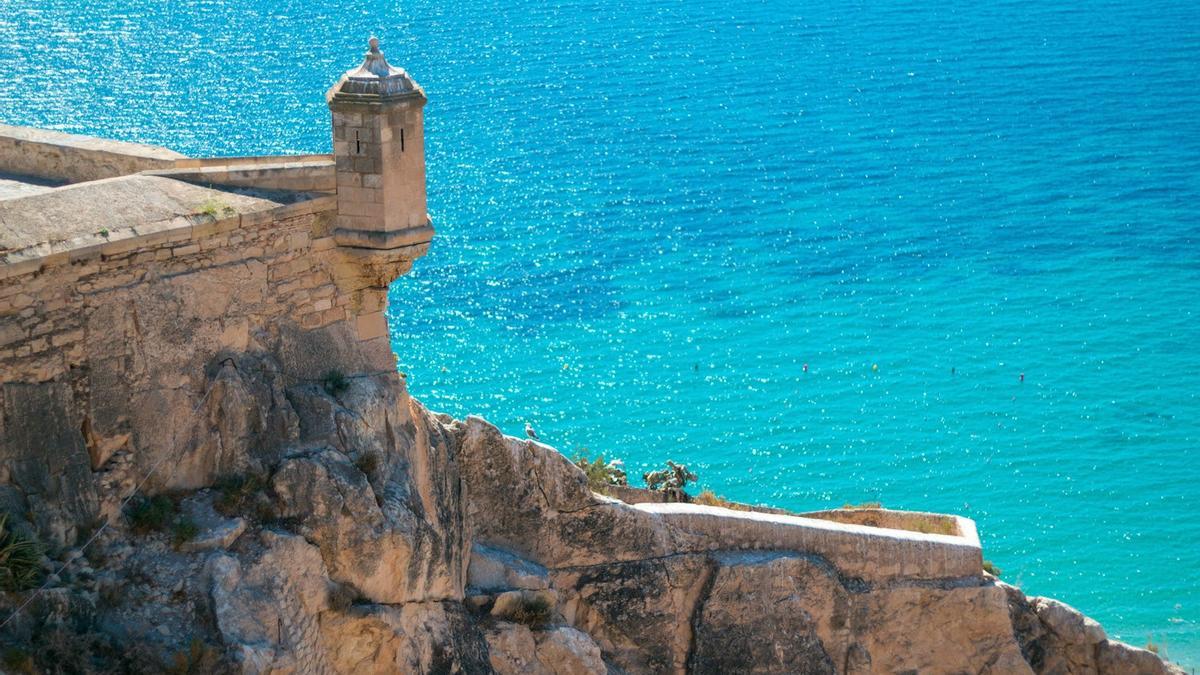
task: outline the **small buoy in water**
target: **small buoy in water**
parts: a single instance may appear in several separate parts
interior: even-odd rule
[[[874,372],[878,372],[879,368],[877,364],[873,364],[872,367],[872,371]]]
[[[807,363],[803,364],[803,372],[807,373],[809,368]]]
[[[562,369],[563,370],[565,371],[570,369],[570,368],[569,364],[565,363],[564,362]]]
[[[1024,382],[1025,380],[1025,374],[1023,373],[1021,373],[1019,378],[1020,382]]]

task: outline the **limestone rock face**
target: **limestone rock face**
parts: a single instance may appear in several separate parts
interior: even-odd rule
[[[554,675],[604,675],[607,671],[599,648],[590,637],[578,630],[567,626],[561,626],[550,630],[540,631],[536,634],[537,646],[537,659]]]
[[[319,614],[328,608],[328,579],[319,551],[300,537],[263,531],[261,552],[246,559],[219,554],[208,562],[212,580],[211,593],[213,610],[221,637],[245,673],[300,672],[328,672],[331,666],[321,642]]]
[[[328,647],[334,673],[485,673],[489,671],[487,644],[460,603],[450,602],[419,602],[396,606],[369,605],[355,606],[343,613],[323,614],[321,625],[324,640]]]
[[[21,384],[7,383],[0,387],[0,467],[4,467],[0,480],[9,488],[4,496],[6,511],[11,514],[32,513],[35,527],[56,544],[62,545],[73,541],[79,525],[90,522],[98,514],[98,501],[88,455],[80,429],[82,424],[74,412],[72,391],[63,383]]]
[[[424,598],[431,580],[409,572],[409,565],[415,558],[413,546],[417,524],[409,512],[400,511],[392,519],[385,516],[367,479],[344,455],[331,450],[324,450],[310,456],[286,460],[274,477],[273,488],[279,496],[282,517],[298,519],[300,532],[319,545],[334,580],[351,584],[366,597],[376,602],[401,602]],[[442,589],[443,594],[451,593],[451,589]]]
[[[473,545],[468,571],[468,585],[475,590],[490,591],[511,589],[536,590],[548,588],[547,570],[541,566],[518,557],[500,549],[480,544]]]
[[[183,500],[180,506],[185,517],[199,529],[197,535],[189,540],[179,544],[180,551],[191,552],[229,548],[247,529],[247,520],[241,517],[225,518],[218,514],[213,507],[211,493],[204,491],[192,497]]]
[[[1098,645],[1097,662],[1097,670],[1102,675],[1186,675],[1183,669],[1164,662],[1158,655],[1144,649],[1140,649],[1121,642],[1106,640]]]
[[[473,538],[509,550],[547,567],[596,564],[617,559],[637,560],[676,553],[682,535],[663,525],[654,517],[636,510],[619,501],[602,498],[589,491],[584,474],[565,457],[548,446],[504,436],[495,427],[480,418],[469,417],[461,434],[461,466],[469,497],[467,501]]]
[[[458,473],[449,433],[420,407],[397,396],[388,379],[365,378],[350,384],[338,403],[315,392],[294,392],[292,398],[305,413],[301,440],[308,444],[331,444],[284,460],[271,482],[279,501],[281,517],[296,519],[304,535],[319,546],[333,579],[353,585],[363,596],[375,602],[394,603],[463,598],[466,546]]]
[[[499,675],[603,675],[608,672],[599,647],[585,633],[567,626],[535,631],[521,624],[501,622],[489,628],[486,633],[491,668]]]
[[[1083,646],[1093,646],[1107,639],[1106,633],[1098,623],[1062,602],[1048,598],[1035,597],[1031,599],[1031,603],[1039,619],[1064,642]]]
[[[661,560],[629,562],[552,573],[555,585],[566,598],[564,615],[595,638],[611,661],[628,673],[690,672],[827,673],[961,672],[1019,673],[1030,672],[1012,636],[1004,590],[981,580],[974,585],[917,586],[874,589],[845,585],[827,561],[799,554],[765,553],[688,554]]]
[[[529,627],[516,623],[500,622],[486,630],[485,636],[487,641],[491,668],[499,675],[515,675],[529,673],[543,673],[544,669],[536,656],[536,642]]]
[[[1049,598],[1027,597],[1018,589],[1001,584],[1006,592],[1012,624],[1020,644],[1023,655],[1037,675],[1092,673],[1100,675],[1184,675],[1182,669],[1161,659],[1151,652],[1108,639],[1099,624],[1066,604]]]

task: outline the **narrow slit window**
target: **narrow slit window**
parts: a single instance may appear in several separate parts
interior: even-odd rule
[[[403,153],[405,148],[404,129],[402,127],[400,130],[400,149]]]
[[[360,138],[360,132],[356,130],[355,133],[355,137],[356,147],[355,154],[362,154],[362,146]]]

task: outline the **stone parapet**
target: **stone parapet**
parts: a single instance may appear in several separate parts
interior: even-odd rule
[[[145,172],[149,175],[162,176],[201,185],[213,185],[271,190],[282,190],[304,192],[336,192],[337,186],[333,157],[318,155],[298,158],[276,157],[191,160],[177,164],[203,163],[199,166],[190,166]]]
[[[669,525],[697,537],[713,550],[792,550],[818,555],[833,563],[844,575],[870,582],[887,582],[899,579],[948,579],[980,576],[982,572],[982,553],[973,523],[960,534],[952,535],[931,534],[835,522],[811,518],[739,511],[693,504],[670,503],[666,504],[642,503],[631,507],[660,517]]]
[[[174,168],[177,160],[184,159],[183,155],[164,148],[33,128],[0,124],[0,172],[32,176],[66,182],[81,182],[132,174],[147,170]]]

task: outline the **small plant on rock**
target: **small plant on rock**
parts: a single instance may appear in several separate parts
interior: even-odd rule
[[[697,476],[684,465],[677,464],[668,459],[667,468],[649,472],[643,475],[648,489],[663,492],[675,501],[686,501],[686,494],[684,490],[687,484],[697,481]]]
[[[704,489],[696,497],[692,498],[692,503],[725,508],[733,510],[746,511],[752,510],[747,505],[731,501],[717,494],[710,489]]]
[[[587,448],[582,448],[573,459],[573,463],[582,470],[587,478],[588,486],[592,491],[603,493],[611,486],[624,486],[628,484],[627,477],[620,460],[605,461],[603,454],[599,455],[593,460],[589,460]]]
[[[8,591],[17,591],[29,589],[37,585],[41,572],[40,565],[41,547],[35,539],[19,531],[11,529],[8,525],[8,514],[0,514],[0,589]]]
[[[145,534],[155,531],[163,531],[175,519],[177,508],[173,500],[165,495],[156,495],[152,497],[143,496],[132,502],[126,513],[132,531],[137,534]]]
[[[341,371],[334,369],[330,369],[322,378],[321,383],[324,390],[331,396],[337,396],[345,391],[349,388],[349,380]]]
[[[379,465],[379,457],[376,453],[364,451],[354,460],[354,464],[361,472],[369,477],[375,472]]]
[[[234,215],[238,212],[234,208],[219,200],[215,199],[208,199],[197,207],[195,211],[196,215],[204,215],[217,219],[229,217]]]
[[[231,517],[244,514],[254,496],[265,487],[265,480],[255,473],[241,475],[225,477],[218,481],[215,487],[218,493],[214,501],[214,509],[224,516]]]
[[[520,623],[534,629],[539,629],[547,625],[553,617],[553,607],[551,602],[546,598],[540,595],[525,596],[521,603],[511,615],[511,619],[516,623]]]
[[[984,571],[993,576],[998,578],[1001,576],[1002,570],[991,561],[984,559],[982,566]]]
[[[174,524],[172,528],[172,540],[176,548],[193,539],[199,534],[199,529],[195,523],[186,517],[180,517]]]

